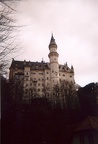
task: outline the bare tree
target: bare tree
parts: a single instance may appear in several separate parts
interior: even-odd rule
[[[14,17],[14,15],[16,11],[10,6],[11,5],[13,1],[9,0],[10,1],[2,0],[1,0],[0,5],[0,75],[4,74],[5,72],[6,74],[6,68],[8,68],[8,64],[9,60],[13,57],[11,57],[14,52],[14,55],[17,51],[18,53],[18,48],[19,44],[17,44],[16,39],[18,32],[18,26],[15,26],[16,21]],[[8,4],[10,3],[10,5]]]

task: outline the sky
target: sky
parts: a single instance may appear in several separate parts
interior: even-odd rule
[[[46,62],[49,62],[48,53],[49,55],[49,48],[48,48],[50,41],[52,32],[53,34],[58,47],[57,52],[58,50],[59,56],[59,64],[63,64],[67,62],[70,68],[72,64],[73,65],[75,73],[75,79],[76,83],[82,86],[84,86],[92,82],[98,82],[98,0],[26,0],[18,3],[16,8],[18,12],[17,16],[17,24],[23,26],[20,31],[20,35],[19,38],[21,42],[22,49],[19,55],[15,57],[15,60],[22,60],[39,61],[39,63],[42,59]]]

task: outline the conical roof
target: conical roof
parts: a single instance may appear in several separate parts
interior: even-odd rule
[[[52,45],[56,45],[57,47],[57,45],[53,36],[53,34],[52,34],[49,46]]]

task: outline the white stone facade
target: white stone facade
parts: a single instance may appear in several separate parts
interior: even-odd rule
[[[21,81],[23,81],[23,86],[25,94],[24,95],[24,99],[30,99],[30,95],[32,97],[36,95],[42,97],[45,95],[49,96],[54,86],[58,84],[59,86],[62,81],[68,81],[74,83],[75,83],[74,76],[74,71],[73,67],[69,68],[67,65],[67,63],[63,65],[61,65],[58,63],[58,59],[59,55],[57,52],[57,43],[56,45],[55,40],[52,34],[51,40],[49,46],[49,48],[50,52],[48,56],[49,58],[49,63],[47,63],[43,61],[39,62],[21,61],[17,61],[13,59],[10,69],[10,79],[15,78],[15,79],[19,79],[21,76]]]

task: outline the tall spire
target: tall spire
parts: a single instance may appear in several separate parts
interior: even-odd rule
[[[53,34],[52,32],[51,41],[50,39],[50,44],[56,44],[55,41],[54,36],[53,38]]]
[[[71,70],[74,70],[73,65],[71,65]]]
[[[53,36],[53,32],[51,38],[49,46],[50,47],[51,45],[55,45],[57,48],[57,45]]]

